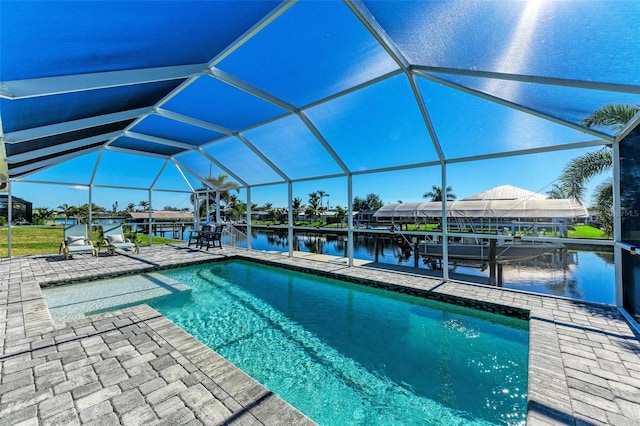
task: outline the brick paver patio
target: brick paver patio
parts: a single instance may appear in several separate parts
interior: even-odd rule
[[[530,323],[528,424],[593,424],[638,425],[640,417],[640,341],[616,308],[484,286],[452,282],[442,283],[433,278],[363,266],[351,268],[339,263],[228,248],[205,251],[187,248],[186,243],[142,248],[139,255],[80,256],[64,262],[58,255],[29,256],[0,259],[0,424],[168,424],[314,424],[308,418],[146,305],[103,314],[61,325],[53,324],[40,289],[40,285],[144,272],[219,258],[240,256],[277,263],[283,267],[308,269],[316,273],[393,287],[467,305],[528,316]]]

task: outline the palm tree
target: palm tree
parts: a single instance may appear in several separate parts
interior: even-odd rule
[[[247,208],[247,204],[241,200],[237,200],[234,205],[233,210],[233,214],[234,218],[239,219],[246,215]]]
[[[606,147],[597,151],[585,154],[570,161],[564,168],[560,177],[560,181],[564,190],[569,196],[581,200],[584,196],[586,184],[592,177],[611,169],[613,160],[611,150]],[[614,126],[614,128],[620,129],[630,121],[640,110],[640,105],[631,105],[609,104],[595,111],[580,123],[586,127],[591,127]]]
[[[306,206],[302,203],[302,199],[299,197],[295,197],[292,201],[291,205],[292,209],[293,217],[293,222],[294,226],[296,224],[296,220],[301,210],[303,210]]]
[[[334,216],[338,222],[339,226],[342,227],[342,225],[345,218],[346,220],[347,214],[347,210],[340,206],[335,207],[336,214],[335,212]]]
[[[323,190],[318,190],[317,193],[320,198],[320,206],[322,209],[323,203],[323,199],[325,196],[329,197],[329,194],[327,193]]]
[[[313,218],[318,216],[321,212],[320,197],[317,191],[309,194],[309,198],[307,208],[304,213]]]
[[[570,198],[563,187],[557,184],[553,184],[552,188],[548,191],[547,192],[548,198],[553,199],[563,199]]]
[[[236,182],[228,181],[228,175],[221,173],[216,177],[210,176],[205,179],[216,189],[214,190],[209,190],[209,196],[208,201],[210,206],[216,204],[217,193],[220,192],[220,200],[225,202],[226,205],[230,199],[229,191],[232,190],[239,192],[239,186]],[[200,217],[206,215],[206,203],[201,202],[207,200],[206,193],[208,188],[202,187],[197,190],[191,197],[191,203],[194,204],[198,203]]]
[[[613,164],[612,151],[606,147],[597,151],[584,154],[571,160],[564,168],[559,179],[564,192],[568,197],[583,200],[586,184],[591,178],[611,169]],[[595,127],[612,126],[618,130],[625,126],[634,116],[640,112],[640,105],[609,104],[593,112],[580,123],[586,127]],[[613,199],[612,186],[609,181],[597,186],[595,193],[596,205],[605,234],[611,236],[613,219],[612,205]]]
[[[227,203],[229,200],[229,190],[235,190],[237,194],[239,191],[239,187],[238,183],[232,181],[228,181],[228,175],[222,173],[215,177],[210,176],[206,179],[217,189],[214,194],[219,191],[220,193],[220,199]]]
[[[611,169],[613,160],[611,150],[605,147],[597,151],[584,154],[571,160],[564,168],[559,179],[563,192],[570,198],[574,198],[577,200],[583,200],[587,183],[591,178]]]
[[[51,220],[55,217],[56,210],[45,207],[33,208],[32,220],[33,224],[44,224],[46,221]]]
[[[640,105],[612,104],[608,104],[595,111],[580,123],[586,127],[595,127],[612,126],[616,129],[620,129],[634,117],[640,110]]]
[[[356,211],[377,210],[383,206],[384,204],[381,199],[377,194],[369,193],[364,199],[359,196],[356,196],[353,201],[353,210]]]
[[[91,213],[103,213],[106,211],[104,207],[98,206],[93,202],[90,207],[88,203],[76,208],[78,209],[75,212],[77,217],[78,223],[89,223],[88,219],[89,217],[89,212],[91,209]]]
[[[612,179],[608,179],[598,185],[595,190],[595,210],[597,211],[601,229],[606,236],[611,236],[613,233],[613,183]]]
[[[147,211],[146,210],[149,205],[149,202],[144,200],[139,202],[139,206],[141,207],[143,211]]]
[[[442,188],[435,185],[433,185],[432,190],[423,194],[423,198],[429,198],[435,202],[443,200],[443,193]],[[457,197],[452,191],[452,186],[447,186],[445,191],[446,193],[446,201],[454,201]]]
[[[64,214],[65,218],[65,226],[67,223],[68,219],[73,213],[74,206],[71,206],[65,203],[57,207],[57,208],[60,212]]]

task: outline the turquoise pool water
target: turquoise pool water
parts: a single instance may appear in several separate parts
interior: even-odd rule
[[[528,332],[524,321],[319,277],[241,261],[232,261],[163,271],[162,274],[191,287],[192,291],[160,297],[146,302],[320,424],[329,425],[403,425],[524,424],[526,416]]]

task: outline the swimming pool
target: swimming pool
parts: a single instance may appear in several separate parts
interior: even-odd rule
[[[219,353],[320,424],[524,424],[526,418],[528,333],[524,321],[316,276],[242,261],[230,261],[163,271],[163,275],[191,287],[191,291],[156,298],[146,302],[182,328]]]
[[[426,299],[240,260],[234,260],[46,289],[42,290],[54,320],[60,322],[145,302],[226,358],[318,423],[327,425],[524,424],[526,419],[528,334],[526,321]]]

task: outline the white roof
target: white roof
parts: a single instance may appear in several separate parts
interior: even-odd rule
[[[458,201],[447,202],[447,216],[458,218],[493,218],[497,219],[516,218],[576,218],[589,216],[586,207],[579,201],[572,199],[549,199],[539,194],[519,188],[507,185],[503,185]],[[442,202],[420,202],[412,203],[388,204],[377,211],[374,216],[379,217],[442,217]]]
[[[545,195],[510,185],[501,185],[486,191],[462,199],[468,201],[475,200],[498,200],[531,199],[548,199]]]
[[[152,219],[168,219],[172,220],[189,219],[193,219],[193,212],[189,211],[165,211],[167,210],[158,211],[154,210],[152,213]],[[126,213],[132,218],[135,219],[149,219],[149,212],[138,212],[130,211]]]

